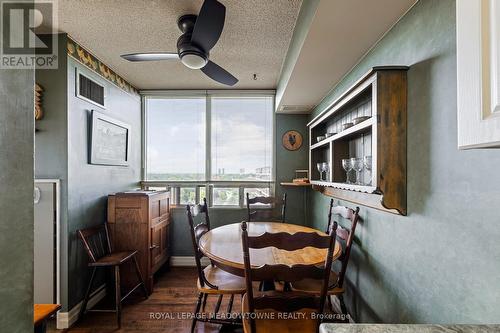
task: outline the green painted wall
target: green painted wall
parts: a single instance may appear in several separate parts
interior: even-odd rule
[[[304,192],[302,188],[283,188],[279,186],[279,182],[290,181],[295,175],[295,169],[307,169],[308,154],[307,143],[309,142],[306,124],[309,116],[303,115],[293,115],[277,114],[275,123],[276,139],[275,145],[276,153],[276,170],[277,180],[276,195],[281,196],[285,190],[287,193],[287,219],[290,223],[299,224],[304,224],[305,219],[304,204]],[[171,226],[172,238],[172,255],[177,256],[193,256],[193,251],[185,211],[183,208],[175,208],[172,213],[172,217],[173,222]],[[240,222],[247,218],[247,213],[246,209],[235,209],[233,208],[223,209],[218,208],[210,210],[211,223],[213,227]],[[285,132],[292,129],[298,131],[303,135],[304,144],[298,151],[292,152],[285,149],[281,143],[281,138]]]
[[[348,307],[357,322],[413,323],[500,323],[500,216],[496,208],[500,201],[500,176],[496,166],[500,164],[500,150],[481,150],[461,151],[457,150],[456,59],[456,45],[455,0],[421,0],[331,92],[315,111],[313,117],[372,66],[402,64],[411,66],[408,77],[408,217],[399,216],[361,207],[361,215],[364,221],[360,224],[347,276],[348,282],[347,295]],[[314,226],[323,229],[326,222],[328,198],[316,192],[312,198],[313,206],[311,220]]]
[[[87,264],[88,258],[76,234],[77,230],[102,223],[106,220],[107,202],[107,194],[137,188],[141,177],[141,118],[140,97],[125,92],[66,55],[66,47],[59,47],[59,68],[55,70],[36,70],[36,79],[44,88],[44,103],[45,117],[35,125],[41,130],[36,133],[35,173],[37,178],[61,178],[61,295],[62,311],[67,312],[82,299],[90,276]],[[130,167],[92,165],[88,164],[88,133],[90,112],[94,109],[131,125],[131,150]],[[105,85],[107,109],[103,109],[76,97],[75,90],[76,69]],[[66,34],[59,34],[59,45],[66,46]],[[105,281],[103,273],[95,283],[95,288]]]
[[[0,183],[2,188],[0,195],[0,332],[33,332],[33,223],[34,217],[33,188],[34,166],[34,98],[33,94],[34,76],[34,69],[0,69]]]
[[[77,235],[77,230],[105,223],[107,214],[107,194],[137,188],[141,177],[141,104],[139,96],[127,93],[71,58],[68,58],[67,74],[68,90],[68,183],[68,293],[68,304],[70,309],[83,299],[86,286],[90,278],[90,271],[87,266],[88,257]],[[91,110],[96,110],[131,126],[129,167],[94,165],[88,163],[89,126]],[[76,69],[104,85],[106,90],[106,110],[76,97],[75,90]]]

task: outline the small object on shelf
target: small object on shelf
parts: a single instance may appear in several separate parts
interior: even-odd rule
[[[308,184],[309,182],[309,171],[307,170],[295,170],[295,177],[292,182],[295,184],[304,184],[302,183]]]
[[[354,125],[356,125],[372,117],[368,116],[359,116],[361,117],[354,118],[352,122],[353,122]]]
[[[323,162],[322,165],[322,169],[324,173],[325,171],[325,181],[329,181],[329,179],[328,175],[330,170],[329,165],[329,163],[327,162]]]
[[[372,161],[372,156],[364,156],[363,160],[365,169],[367,170],[370,176],[368,182],[367,180],[366,185],[371,185],[372,183],[371,179]]]
[[[326,133],[325,136],[325,138],[328,138],[338,133]]]
[[[358,185],[363,185],[363,183],[361,179],[362,174],[361,173],[364,167],[362,158],[351,158],[351,162],[352,168],[353,169],[356,171],[356,180],[355,184]]]
[[[320,181],[323,181],[322,174],[323,174],[323,170],[322,167],[323,163],[322,162],[318,162],[320,163],[317,163],[317,169],[320,174]]]
[[[319,142],[325,139],[327,137],[323,135],[317,137],[317,142]]]
[[[346,123],[342,125],[342,129],[345,130],[353,126],[354,124],[350,122]]]
[[[346,183],[349,184],[350,184],[349,176],[349,172],[352,170],[352,166],[351,161],[350,159],[342,159],[342,165],[343,169],[346,171]]]
[[[320,173],[320,181],[328,181],[329,163],[327,162],[319,162],[321,163],[317,163],[317,168]],[[325,179],[323,179],[323,171],[325,174]]]

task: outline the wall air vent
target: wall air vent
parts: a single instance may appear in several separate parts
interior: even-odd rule
[[[78,97],[103,108],[105,108],[105,89],[104,85],[99,83],[87,76],[78,71],[77,70],[76,81],[77,79],[76,92]]]
[[[292,114],[306,114],[310,113],[313,108],[313,106],[307,105],[282,105],[278,108],[277,113]]]

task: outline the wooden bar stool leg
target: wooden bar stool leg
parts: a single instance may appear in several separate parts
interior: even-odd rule
[[[115,292],[116,312],[118,328],[119,330],[121,327],[121,293],[120,280],[120,276],[119,265],[114,266],[115,276]]]
[[[194,317],[192,323],[191,329],[191,333],[194,333],[194,328],[195,330],[197,320],[196,317],[199,312],[204,294],[203,293],[199,293],[198,297],[197,302],[194,313]]]
[[[87,288],[83,302],[79,312],[78,320],[80,320],[85,313],[88,301],[92,287],[95,276],[96,271],[97,267],[93,267],[90,280]]]
[[[135,254],[132,258],[134,263],[137,276],[140,283],[141,283],[142,289],[144,293],[145,298],[148,299],[148,292],[146,288],[145,283],[142,276]]]

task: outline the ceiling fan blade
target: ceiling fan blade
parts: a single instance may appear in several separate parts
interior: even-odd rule
[[[205,67],[201,68],[202,72],[212,79],[223,84],[231,86],[235,85],[238,81],[239,80],[224,69],[213,62],[209,61]]]
[[[213,48],[219,39],[221,35],[224,26],[226,7],[216,0],[205,0],[196,21],[191,39],[192,42],[207,52]]]
[[[127,54],[121,55],[122,58],[132,62],[147,61],[171,60],[178,60],[179,58],[178,54],[176,53],[156,52],[152,52],[150,53],[137,53]]]

